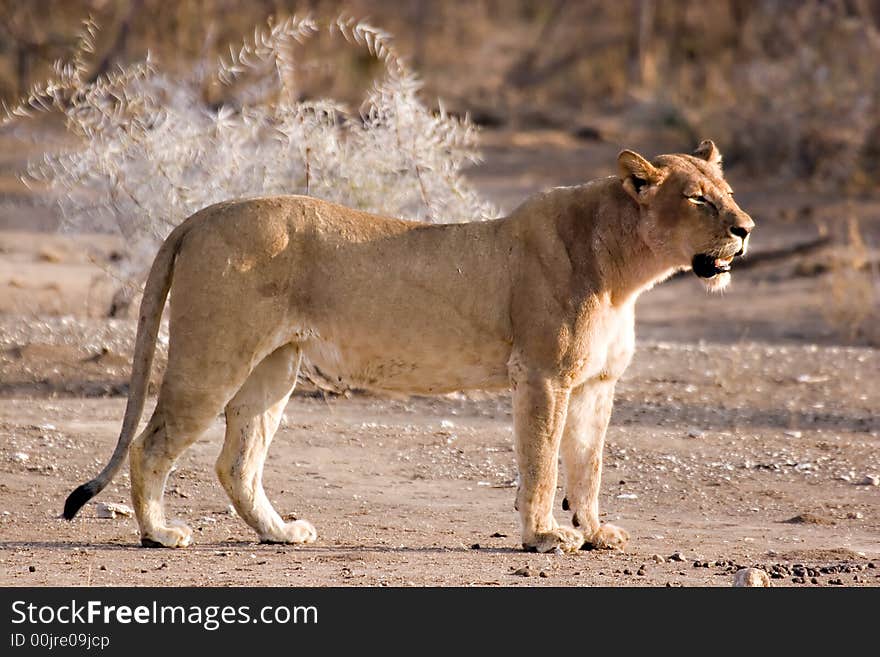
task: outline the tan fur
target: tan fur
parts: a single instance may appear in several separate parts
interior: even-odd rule
[[[298,543],[314,541],[317,533],[306,520],[285,523],[267,500],[261,480],[265,455],[291,392],[302,357],[328,385],[425,394],[472,388],[513,390],[515,441],[521,483],[517,495],[524,548],[542,550],[624,546],[627,533],[599,520],[598,500],[604,436],[610,415],[615,383],[628,365],[634,349],[634,303],[641,292],[689,264],[697,252],[724,258],[745,248],[744,240],[730,233],[733,226],[752,228],[751,219],[737,207],[723,178],[715,144],[703,142],[695,155],[665,155],[650,163],[628,150],[619,155],[619,176],[535,195],[504,219],[478,223],[434,225],[380,217],[311,198],[292,196],[226,202],[203,210],[184,222],[163,246],[143,300],[141,324],[151,327],[159,321],[167,281],[171,281],[169,361],[154,415],[130,449],[133,501],[144,545],[185,546],[192,540],[189,529],[165,521],[161,501],[166,478],[176,458],[225,410],[228,428],[216,470],[238,513],[264,541]],[[138,422],[155,334],[140,330],[126,428]],[[565,471],[566,500],[577,528],[558,526],[553,514],[559,454]],[[730,276],[724,273],[707,280],[712,289],[723,288]],[[687,196],[713,198],[715,214]],[[119,463],[110,462],[102,476],[109,481]],[[123,431],[117,453],[130,440]]]

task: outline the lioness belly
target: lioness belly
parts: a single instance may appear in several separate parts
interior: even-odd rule
[[[328,387],[349,387],[380,391],[432,394],[467,389],[497,389],[509,386],[507,367],[509,349],[503,343],[470,348],[460,345],[446,349],[423,340],[416,344],[398,344],[391,348],[379,344],[368,335],[357,336],[346,339],[325,339],[319,334],[303,343],[304,356],[313,373]]]

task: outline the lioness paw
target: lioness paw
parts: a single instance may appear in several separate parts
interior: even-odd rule
[[[628,532],[621,528],[611,524],[602,524],[592,535],[587,537],[581,549],[616,549],[623,550],[629,538]]]
[[[279,543],[288,544],[305,544],[314,542],[317,537],[317,532],[314,526],[308,520],[297,520],[285,524],[281,530],[268,535],[264,535],[260,537],[260,543],[275,544]]]
[[[574,529],[565,527],[557,527],[549,531],[536,533],[532,537],[523,540],[523,550],[542,553],[550,552],[558,548],[564,552],[575,552],[583,545],[584,539],[583,535],[578,531]]]
[[[180,521],[171,521],[167,527],[159,527],[151,529],[149,532],[141,536],[141,543],[142,547],[155,548],[181,548],[189,546],[192,542],[192,530]]]

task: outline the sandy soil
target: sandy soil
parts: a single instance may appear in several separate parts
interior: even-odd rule
[[[0,585],[494,585],[729,586],[738,566],[766,567],[775,586],[880,585],[880,487],[861,483],[880,472],[880,352],[827,322],[829,279],[824,270],[784,256],[735,272],[733,288],[723,296],[708,297],[692,276],[665,283],[639,301],[638,354],[621,384],[609,434],[601,504],[606,519],[625,526],[633,536],[626,552],[595,551],[563,556],[527,554],[519,551],[509,397],[474,393],[431,398],[325,397],[307,391],[292,398],[266,467],[266,489],[280,511],[313,521],[320,541],[308,547],[261,546],[244,523],[226,510],[228,503],[212,471],[223,433],[222,420],[181,459],[168,484],[167,510],[196,529],[196,544],[182,551],[138,549],[134,519],[100,519],[92,504],[71,524],[57,518],[68,491],[95,474],[109,456],[120,426],[134,325],[130,321],[104,319],[115,286],[102,269],[119,245],[113,239],[33,233],[13,224],[0,239]],[[531,190],[606,174],[616,148],[548,134],[488,140],[487,166],[474,172],[475,182],[507,208]],[[740,201],[759,221],[754,254],[815,239],[821,222],[786,215],[777,196],[744,184]],[[839,201],[802,196],[787,203],[829,220],[843,215]],[[128,502],[127,476],[121,476],[95,502]],[[865,200],[855,209],[869,219],[877,209]],[[865,234],[876,235],[877,225],[867,220]]]

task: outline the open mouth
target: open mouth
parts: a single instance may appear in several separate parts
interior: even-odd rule
[[[733,257],[720,258],[709,254],[696,254],[692,261],[692,268],[695,274],[702,278],[711,278],[721,274],[730,272]]]

